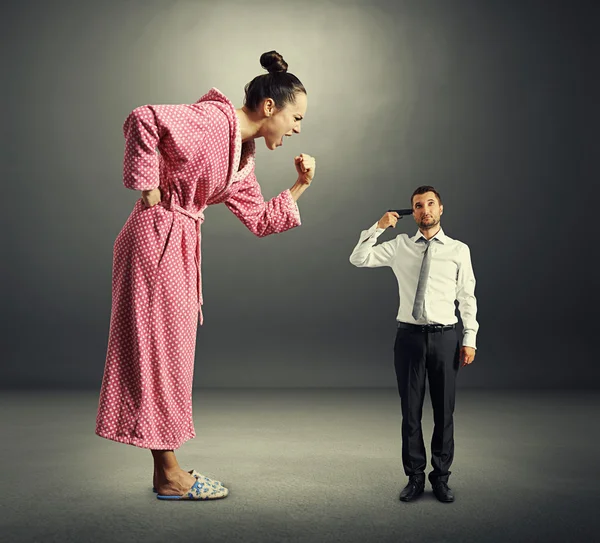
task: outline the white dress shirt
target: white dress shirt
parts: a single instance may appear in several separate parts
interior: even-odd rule
[[[423,316],[416,321],[412,316],[412,312],[425,246],[424,242],[417,242],[423,236],[419,230],[413,238],[403,233],[391,240],[376,246],[377,238],[386,230],[378,227],[376,222],[371,228],[362,232],[358,242],[350,257],[350,262],[357,267],[377,267],[388,266],[392,268],[398,281],[400,303],[397,317],[398,321],[413,324],[440,324],[447,325],[457,323],[455,300],[459,302],[459,309],[464,328],[462,345],[476,348],[476,335],[479,327],[476,317],[475,279],[471,262],[469,249],[467,245],[444,234],[442,229],[431,239],[429,250],[431,254],[430,272],[425,293]]]

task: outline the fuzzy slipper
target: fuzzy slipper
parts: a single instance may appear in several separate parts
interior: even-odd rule
[[[181,496],[173,496],[157,494],[157,498],[163,500],[186,500],[190,501],[220,499],[227,497],[229,492],[227,488],[220,486],[215,488],[211,485],[207,485],[199,480],[197,479],[190,489]]]
[[[214,480],[201,474],[195,470],[190,470],[188,473],[195,477],[198,480],[203,483],[204,483],[209,486],[214,485],[222,487],[224,486],[221,482]],[[154,488],[153,486],[152,490],[155,494],[157,491],[155,487]]]

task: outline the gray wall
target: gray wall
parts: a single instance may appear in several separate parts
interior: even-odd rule
[[[309,91],[309,106],[302,133],[272,153],[258,140],[257,175],[267,199],[294,184],[293,156],[302,151],[318,159],[316,180],[299,202],[304,225],[294,231],[258,240],[221,205],[208,209],[203,229],[204,325],[198,333],[195,386],[394,386],[392,352],[398,296],[395,279],[390,269],[356,269],[347,260],[361,230],[370,226],[390,206],[407,207],[412,190],[422,183],[436,186],[445,200],[444,230],[470,246],[476,275],[481,328],[475,365],[461,372],[460,386],[499,387],[597,386],[600,374],[588,324],[598,298],[598,270],[588,261],[595,227],[597,168],[598,93],[597,44],[593,2],[464,1],[230,2],[149,1],[11,3],[3,13],[4,113],[2,131],[3,195],[2,334],[0,387],[100,387],[109,322],[112,244],[138,195],[121,186],[122,123],[130,110],[145,103],[192,103],[214,85],[241,106],[244,84],[261,71],[258,59],[263,51],[278,49]],[[399,223],[398,230],[413,233],[417,227],[410,217]]]

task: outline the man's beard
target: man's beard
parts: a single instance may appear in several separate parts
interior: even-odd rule
[[[438,218],[432,217],[432,222],[428,223],[423,222],[425,221],[420,221],[419,223],[419,227],[426,230],[430,229],[436,226],[440,223],[440,218]]]

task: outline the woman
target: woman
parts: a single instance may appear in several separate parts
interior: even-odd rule
[[[198,316],[202,325],[200,228],[207,206],[223,202],[257,237],[279,233],[300,225],[300,217],[296,202],[313,180],[316,160],[304,154],[294,158],[298,177],[294,186],[265,203],[254,173],[255,139],[263,137],[268,148],[273,150],[283,144],[283,138],[300,132],[307,105],[306,92],[301,82],[287,70],[287,64],[278,53],[272,51],[261,55],[260,63],[269,73],[255,77],[245,88],[244,106],[238,110],[219,90],[213,88],[195,104],[146,106],[135,109],[125,121],[124,185],[128,188],[141,191],[141,196],[115,242],[112,287],[113,297],[107,357],[98,410],[96,433],[101,437],[151,450],[154,461],[154,489],[162,499],[210,499],[227,497],[228,490],[219,483],[194,471],[188,472],[179,467],[174,451],[195,435],[192,418],[192,380]]]

